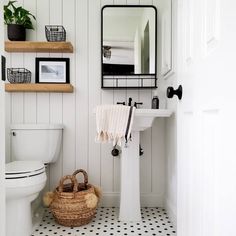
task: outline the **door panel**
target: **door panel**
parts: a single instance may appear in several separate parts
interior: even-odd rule
[[[231,0],[202,0],[198,1],[188,0],[180,0],[177,8],[178,22],[178,50],[177,55],[178,67],[177,78],[178,84],[182,84],[184,90],[183,99],[178,104],[177,118],[178,180],[178,201],[177,205],[178,217],[178,236],[231,236],[236,235],[235,223],[236,205],[235,201],[236,197],[236,173],[235,169],[236,163],[235,153],[236,148],[234,135],[236,131],[235,97],[233,96],[236,83],[234,74],[236,45],[235,47],[236,35],[235,29],[236,25],[236,2]]]

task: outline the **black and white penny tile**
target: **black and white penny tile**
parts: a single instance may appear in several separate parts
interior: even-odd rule
[[[59,225],[55,222],[51,213],[47,210],[45,210],[45,214],[43,218],[42,222],[32,235],[33,236],[66,236],[64,235],[79,236],[83,235],[86,236],[110,236],[114,235],[127,236],[137,236],[141,235],[150,236],[176,236],[176,232],[164,208],[142,208],[142,221],[140,222],[131,223],[121,222],[118,220],[119,208],[106,208],[102,207],[97,210],[96,218],[89,224],[84,226],[76,227],[66,227]]]

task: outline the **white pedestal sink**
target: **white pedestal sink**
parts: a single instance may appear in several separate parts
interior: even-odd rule
[[[132,141],[128,141],[127,148],[124,143],[122,147],[121,162],[121,187],[120,202],[120,206],[119,221],[125,221],[130,222],[141,221],[140,191],[140,161],[139,152],[140,136],[140,132],[152,126],[154,119],[158,117],[170,117],[172,113],[172,110],[156,109],[137,109],[135,113],[134,121],[132,131]]]

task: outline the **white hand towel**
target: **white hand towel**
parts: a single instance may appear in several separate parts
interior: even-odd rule
[[[97,132],[96,141],[104,143],[109,142],[113,142],[114,147],[117,143],[117,145],[121,146],[121,142],[125,139],[126,143],[130,137],[131,133],[131,128],[132,128],[135,110],[137,108],[128,106],[120,105],[101,105],[96,107],[96,118]]]

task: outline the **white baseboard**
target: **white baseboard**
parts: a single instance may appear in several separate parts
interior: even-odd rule
[[[141,206],[144,207],[164,207],[164,195],[162,194],[155,194],[152,193],[148,194],[141,194]],[[112,193],[104,192],[100,204],[100,206],[107,207],[119,207],[120,198],[120,194],[118,193]]]
[[[170,200],[166,199],[165,203],[165,207],[167,211],[169,218],[170,216],[171,221],[176,229],[177,227],[177,211],[176,207],[172,204]]]

